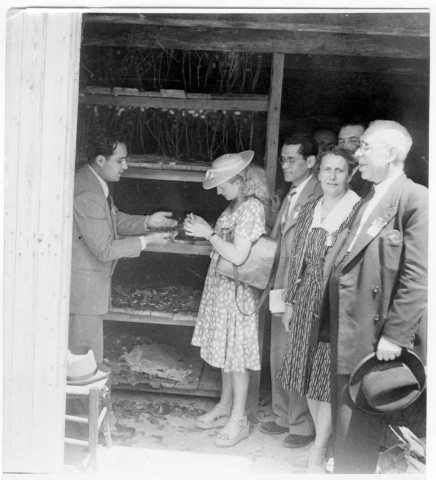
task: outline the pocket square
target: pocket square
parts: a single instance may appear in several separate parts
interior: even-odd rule
[[[399,231],[394,229],[387,232],[385,236],[386,239],[388,244],[395,245],[399,245],[401,244],[403,239],[402,235]]]

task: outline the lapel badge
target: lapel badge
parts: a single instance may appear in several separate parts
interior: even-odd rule
[[[383,228],[387,225],[387,222],[381,217],[377,217],[372,223],[367,231],[367,234],[372,238],[373,238],[378,235]]]
[[[301,211],[301,206],[302,205],[298,204],[294,207],[294,212],[293,217],[295,220],[298,216],[300,209]]]

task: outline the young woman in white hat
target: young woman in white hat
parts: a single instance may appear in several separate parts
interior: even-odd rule
[[[200,428],[206,429],[224,426],[216,438],[216,445],[223,447],[232,446],[249,435],[249,427],[246,414],[246,403],[249,380],[249,370],[260,370],[260,363],[258,343],[258,314],[244,315],[254,311],[258,291],[245,284],[239,285],[236,304],[234,281],[216,272],[216,265],[220,255],[235,265],[240,265],[247,259],[252,245],[265,231],[265,211],[264,204],[270,199],[264,169],[250,164],[254,154],[253,150],[239,153],[223,155],[214,161],[211,169],[207,171],[203,185],[205,189],[217,188],[217,193],[224,196],[230,203],[218,219],[214,230],[203,218],[193,215],[188,215],[184,223],[185,232],[189,235],[207,238],[212,243],[213,251],[193,336],[192,344],[200,347],[200,356],[211,365],[222,370],[222,388],[220,402],[210,411],[196,419],[196,425]]]

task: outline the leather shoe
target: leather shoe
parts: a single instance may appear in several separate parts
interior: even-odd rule
[[[270,422],[266,422],[262,423],[259,429],[262,432],[271,435],[276,435],[285,433],[289,431],[289,427],[283,427],[279,425],[276,422],[272,421],[268,421]]]
[[[302,435],[290,434],[285,437],[285,438],[283,442],[283,446],[287,448],[301,448],[306,446],[310,443],[315,439],[315,435]]]

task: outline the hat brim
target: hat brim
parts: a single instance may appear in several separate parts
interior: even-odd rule
[[[203,188],[207,190],[214,188],[229,180],[235,176],[243,170],[249,165],[252,160],[254,156],[254,151],[249,150],[238,153],[237,155],[239,155],[243,161],[239,167],[229,172],[223,172],[215,174],[213,177],[208,177],[206,171],[206,176],[203,182]]]
[[[425,368],[419,357],[409,349],[403,348],[401,355],[391,362],[396,362],[400,361],[409,367],[415,376],[419,384],[419,391],[416,396],[408,403],[397,409],[386,412],[382,412],[375,409],[368,403],[361,387],[363,378],[377,365],[383,363],[388,363],[391,361],[378,360],[376,353],[370,354],[362,359],[356,367],[350,377],[348,385],[348,391],[351,399],[356,406],[362,411],[375,415],[389,415],[403,410],[416,401],[424,390],[426,383],[426,377]]]
[[[98,365],[98,369],[96,373],[91,377],[83,380],[67,380],[67,384],[70,385],[86,385],[97,382],[106,378],[110,375],[111,371],[111,370],[108,366],[104,365]]]

